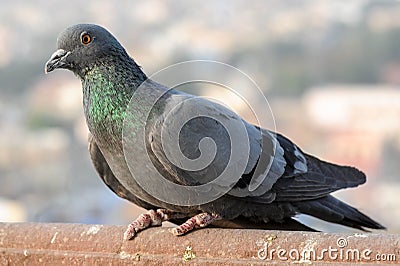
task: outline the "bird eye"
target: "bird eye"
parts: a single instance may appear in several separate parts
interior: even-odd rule
[[[87,33],[83,33],[81,36],[81,42],[86,45],[90,43],[92,39],[90,35]]]

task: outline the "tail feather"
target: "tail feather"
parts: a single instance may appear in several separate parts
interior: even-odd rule
[[[315,217],[326,221],[340,224],[365,231],[368,231],[364,228],[379,229],[387,229],[377,222],[373,220],[356,209],[339,200],[334,197],[329,195],[329,196],[314,200],[299,202],[296,203],[296,206],[299,212],[310,215]]]

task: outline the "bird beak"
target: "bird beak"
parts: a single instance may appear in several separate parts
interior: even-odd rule
[[[69,64],[68,63],[66,60],[67,56],[72,52],[68,52],[62,49],[59,49],[53,53],[48,61],[46,62],[45,67],[45,72],[46,74],[54,70],[55,69],[64,67]]]

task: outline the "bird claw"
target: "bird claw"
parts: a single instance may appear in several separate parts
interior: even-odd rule
[[[164,209],[158,209],[157,211],[151,210],[144,214],[142,214],[134,221],[129,225],[127,229],[124,233],[124,241],[130,240],[135,237],[138,232],[149,227],[154,226],[160,226],[164,220],[166,221],[178,215],[171,211]],[[219,215],[212,213],[201,213],[194,216],[189,219],[184,223],[174,228],[167,230],[176,236],[184,235],[195,228],[200,228],[205,227],[210,224],[214,221],[220,219]]]
[[[173,235],[178,236],[185,234],[195,228],[202,228],[207,226],[212,223],[212,222],[221,218],[219,215],[212,213],[213,214],[205,213],[201,213],[199,214],[194,216],[189,219],[184,223],[174,228],[169,229],[169,230]]]
[[[124,233],[124,241],[129,240],[133,238],[137,233],[138,232],[149,227],[154,226],[159,226],[161,225],[163,221],[168,221],[172,212],[164,209],[157,209],[157,211],[151,210],[144,214],[142,214],[128,226],[127,230]]]
[[[123,238],[125,241],[133,239],[136,234],[137,233],[135,229],[132,225],[132,222],[128,227],[126,231],[124,233]]]

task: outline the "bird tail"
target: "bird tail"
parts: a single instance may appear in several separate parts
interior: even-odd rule
[[[321,198],[312,200],[297,202],[295,204],[299,212],[301,213],[310,215],[326,221],[336,223],[358,229],[364,231],[369,231],[364,228],[377,229],[387,229],[377,222],[373,220],[356,209],[330,195]]]

